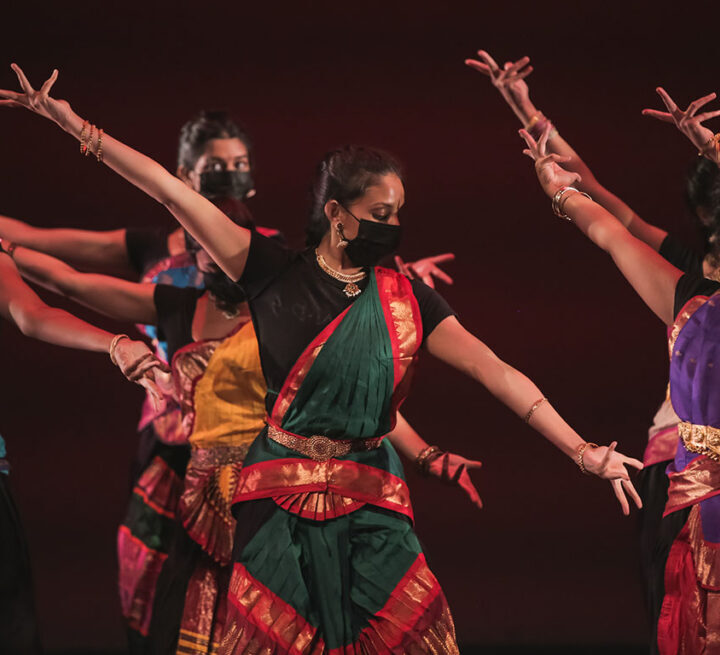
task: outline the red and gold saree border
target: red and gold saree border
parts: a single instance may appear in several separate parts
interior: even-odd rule
[[[323,462],[298,458],[284,458],[261,462],[247,466],[242,469],[233,503],[268,497],[283,499],[290,491],[294,494],[306,492],[330,492],[400,513],[414,520],[408,487],[404,480],[382,469],[348,460],[331,459]]]
[[[720,465],[704,455],[700,455],[689,463],[682,471],[670,473],[669,478],[668,498],[664,512],[664,516],[695,504],[714,496],[720,494]]]

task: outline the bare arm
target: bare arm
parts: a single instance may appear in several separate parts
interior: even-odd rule
[[[111,168],[134,185],[165,206],[205,249],[229,277],[236,280],[242,275],[250,242],[250,231],[235,224],[209,201],[194,191],[156,162],[106,134],[102,135],[102,160]],[[88,145],[91,152],[97,154],[100,149],[99,136],[89,139],[90,127],[84,129],[85,121],[72,111],[68,103],[50,98],[49,92],[57,77],[56,70],[38,92],[34,90],[19,67],[13,66],[24,92],[20,93],[4,90],[0,91],[1,104],[27,108],[51,120],[75,138]]]
[[[628,205],[599,182],[587,164],[565,139],[553,128],[548,137],[548,151],[566,157],[564,167],[568,170],[579,174],[581,179],[576,183],[579,189],[586,192],[599,204],[612,214],[635,236],[658,252],[668,232],[645,221]],[[488,76],[525,128],[533,121],[538,125],[547,120],[531,100],[526,79],[533,69],[529,64],[529,58],[525,57],[514,63],[507,62],[501,69],[487,52],[481,50],[477,53],[482,61],[469,59],[465,63],[472,68]]]
[[[98,312],[117,320],[137,323],[156,324],[157,316],[154,300],[155,284],[145,283],[136,283],[101,274],[79,272],[67,264],[48,255],[19,247],[13,252],[16,265],[24,277],[47,289],[71,299]]]
[[[610,254],[619,269],[650,309],[667,325],[673,324],[674,316],[674,299],[675,289],[682,272],[669,263],[647,244],[635,237],[611,214],[597,203],[574,191],[567,191],[567,197],[562,198],[563,210],[572,221],[597,245]],[[544,191],[552,198],[560,189],[573,185],[577,175],[561,168],[559,162],[566,163],[562,156],[547,153],[546,144],[549,129],[548,125],[538,143],[524,130],[520,131],[529,148],[524,152],[535,160],[536,173]]]
[[[500,359],[483,343],[462,327],[455,317],[448,317],[438,325],[428,337],[426,343],[429,352],[443,361],[466,374],[484,386],[497,398],[519,416],[524,417],[543,395],[535,384],[523,374]],[[629,507],[623,490],[629,494],[640,508],[641,503],[625,469],[625,464],[642,469],[642,463],[616,452],[614,443],[609,447],[587,448],[584,453],[584,462],[588,471],[610,481],[625,514],[629,513]],[[548,401],[544,401],[532,414],[529,424],[568,457],[574,460],[579,448],[586,442],[562,418]]]
[[[134,273],[128,258],[125,238],[126,230],[99,231],[65,228],[37,228],[17,219],[0,215],[0,237],[24,247],[48,254],[86,269],[102,272],[112,272],[126,274]]]

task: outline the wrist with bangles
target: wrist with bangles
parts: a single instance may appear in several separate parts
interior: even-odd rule
[[[548,125],[552,126],[548,136],[548,140],[558,136],[558,132],[550,120],[545,117],[541,112],[537,112],[531,117],[525,125],[525,129],[536,141],[540,138]]]
[[[425,476],[430,475],[429,467],[432,462],[440,457],[442,457],[444,453],[438,446],[426,446],[417,456],[415,460],[415,464],[421,474]]]
[[[119,366],[115,356],[115,352],[118,344],[122,339],[130,339],[129,335],[123,334],[118,334],[113,337],[108,350],[109,354],[111,360],[114,365]]]
[[[92,152],[92,146],[93,136],[96,130],[95,126],[84,119],[79,137],[80,145],[80,153],[86,156]],[[94,153],[98,162],[102,163],[103,159],[102,141],[104,132],[103,129],[98,129],[97,134]]]
[[[592,475],[586,468],[584,462],[584,455],[587,448],[589,447],[593,449],[596,449],[600,447],[599,445],[591,442],[584,442],[576,448],[575,456],[575,460],[582,473],[586,475]]]
[[[568,198],[575,193],[578,193],[591,200],[593,199],[586,193],[572,186],[562,186],[554,193],[552,200],[552,209],[556,216],[568,221],[573,222],[571,217],[565,213],[564,208]],[[569,196],[567,192],[573,192],[569,194]]]

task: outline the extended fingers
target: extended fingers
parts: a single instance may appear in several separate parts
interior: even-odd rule
[[[428,286],[432,289],[436,288],[435,287],[433,278],[431,274],[430,273],[426,273],[426,274],[420,276],[421,280]]]
[[[695,120],[700,123],[704,121],[715,117],[720,116],[720,110],[713,110],[715,111],[706,112],[699,115],[695,117]]]
[[[629,505],[626,496],[625,496],[621,482],[618,480],[612,480],[611,483],[614,492],[620,504],[624,515],[629,515]]]
[[[40,95],[44,97],[48,96],[51,89],[58,77],[59,71],[56,69],[54,69],[50,77],[45,81],[40,90]]]
[[[657,87],[656,91],[663,101],[667,108],[670,113],[674,115],[680,113],[676,104],[665,90],[661,87]]]
[[[492,73],[497,73],[500,69],[497,63],[486,51],[482,50],[478,50],[477,53],[480,58],[488,65],[489,69]]]
[[[447,274],[435,265],[432,265],[430,271],[433,275],[447,284],[452,285],[454,280]]]
[[[641,113],[645,116],[653,117],[664,122],[675,123],[675,120],[671,114],[666,112],[662,112],[657,110],[651,109],[643,109]]]
[[[471,68],[486,75],[492,76],[492,72],[489,66],[482,62],[472,59],[466,59],[464,63]]]
[[[394,258],[396,266],[399,272],[404,275],[412,279],[414,279],[411,272],[408,266],[400,256],[396,255]]]
[[[9,100],[0,100],[0,106],[4,106],[18,108],[24,108],[24,105],[19,102],[15,100],[11,100],[7,99]]]
[[[25,93],[29,95],[34,93],[34,90],[21,68],[16,64],[14,63],[10,65],[12,69],[16,74],[20,83],[21,87]]]
[[[466,471],[465,470],[458,482],[459,486],[464,490],[473,503],[478,509],[482,509],[483,505],[482,501],[477,490]]]
[[[524,56],[509,66],[505,65],[505,72],[509,75],[513,74],[517,72],[525,66],[529,64],[530,60],[529,56]]]
[[[642,501],[639,495],[631,481],[627,480],[623,480],[622,485],[624,489],[630,496],[633,501],[639,510],[643,507]]]
[[[537,149],[537,144],[534,139],[527,130],[523,129],[519,129],[519,133],[526,143],[530,152],[530,156],[534,156],[535,152]]]
[[[436,263],[441,263],[447,261],[451,261],[455,259],[455,253],[444,253],[444,254],[428,257],[429,261]]]
[[[641,471],[644,467],[643,462],[635,458],[627,457],[628,456],[623,456],[624,463],[637,469]]]
[[[716,98],[716,93],[712,93],[691,102],[687,109],[685,113],[689,117],[694,116],[695,112],[703,106],[707,104]]]

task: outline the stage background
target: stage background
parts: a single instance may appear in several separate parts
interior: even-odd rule
[[[402,254],[409,259],[452,250],[458,259],[446,268],[456,283],[440,289],[469,329],[538,383],[557,408],[586,439],[602,443],[617,439],[626,453],[641,457],[651,416],[665,393],[667,369],[664,327],[632,292],[606,255],[590,244],[574,227],[555,218],[522,151],[515,120],[487,79],[463,66],[463,60],[483,46],[500,60],[530,55],[537,70],[529,80],[534,100],[591,165],[599,179],[645,218],[690,240],[694,235],[683,204],[684,172],[696,153],[674,128],[640,116],[642,107],[660,105],[653,88],[662,83],[682,104],[718,88],[717,17],[696,8],[637,2],[416,3],[367,1],[362,3],[72,3],[72,9],[49,3],[6,10],[1,49],[0,86],[16,88],[9,63],[16,60],[37,84],[59,67],[55,96],[65,98],[83,116],[174,170],[177,132],[201,108],[229,108],[248,126],[255,139],[257,196],[250,205],[261,224],[281,228],[295,245],[302,241],[309,185],[316,163],[328,148],[350,142],[382,146],[404,161],[408,177]],[[404,413],[428,441],[484,461],[476,480],[486,507],[477,512],[459,491],[409,473],[420,538],[451,603],[461,641],[482,644],[641,644],[647,629],[638,566],[636,519],[623,517],[608,484],[588,478],[476,384],[426,356]],[[123,648],[124,638],[116,594],[115,530],[124,513],[141,391],[124,381],[105,355],[78,353],[30,341],[3,323],[1,431],[8,443],[14,488],[24,519],[34,564],[43,634],[50,649]],[[92,159],[79,157],[77,143],[50,123],[18,109],[0,113],[0,141],[3,145],[1,212],[41,226],[73,226],[97,229],[171,224],[172,218],[158,205]]]

